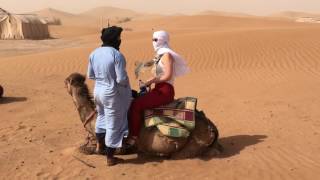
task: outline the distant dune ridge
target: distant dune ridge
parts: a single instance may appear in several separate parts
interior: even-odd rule
[[[127,60],[126,66],[132,88],[138,89],[138,81],[134,76],[135,61],[150,60],[154,55],[152,44],[152,34],[154,30],[163,29],[169,31],[171,40],[170,46],[185,58],[191,71],[188,75],[175,79],[175,98],[189,96],[198,98],[198,109],[203,111],[218,127],[220,134],[220,141],[225,150],[220,156],[211,151],[198,159],[172,160],[131,155],[121,156],[126,162],[111,168],[106,167],[105,156],[87,156],[79,153],[77,149],[86,135],[74,105],[64,86],[64,80],[70,73],[78,72],[86,75],[89,54],[101,45],[99,17],[100,13],[89,12],[78,14],[71,14],[51,9],[42,11],[43,15],[54,15],[65,20],[63,26],[49,26],[53,39],[40,41],[0,41],[0,83],[6,91],[0,102],[0,177],[15,179],[100,179],[123,180],[176,179],[271,180],[275,179],[290,180],[320,180],[320,121],[320,97],[320,24],[297,23],[290,19],[251,16],[239,17],[218,13],[198,15],[158,16],[150,19],[136,18],[118,25],[132,30],[123,32],[121,50]],[[90,80],[86,80],[92,93],[94,83]],[[129,15],[135,17],[135,12],[123,12],[124,17]],[[116,12],[112,12],[116,15],[107,15],[111,17],[121,16]],[[141,77],[146,80],[145,73]]]
[[[104,17],[114,18],[133,17],[141,16],[143,14],[133,11],[133,10],[117,8],[113,7],[99,7],[92,9],[82,13],[80,13],[80,15],[93,17],[97,18]]]
[[[50,8],[45,9],[33,12],[32,13],[36,14],[42,17],[51,18],[57,18],[61,20],[64,24],[71,25],[82,25],[86,23],[90,26],[93,26],[100,22],[100,25],[103,18],[105,22],[108,19],[114,22],[123,22],[124,18],[131,21],[132,19],[139,20],[159,18],[167,16],[185,16],[185,14],[178,13],[170,15],[153,14],[147,13],[137,12],[129,9],[119,8],[107,6],[100,7],[94,8],[78,14],[73,14]],[[275,13],[265,17],[269,17],[283,19],[295,20],[299,18],[305,17],[320,18],[320,14],[300,12],[294,11],[285,11],[281,12]],[[192,14],[195,15],[211,15],[215,16],[236,17],[260,17],[244,13],[240,13],[219,11],[208,10]]]
[[[125,22],[129,20],[136,19],[149,19],[158,17],[162,17],[163,15],[158,14],[142,13],[136,12],[132,10],[112,7],[104,6],[105,7],[100,7],[94,8],[84,12],[78,14],[74,14],[66,12],[51,8],[47,8],[42,10],[31,12],[45,18],[57,18],[61,20],[64,25],[84,25],[86,22],[88,26],[92,26],[100,23],[100,25],[102,20],[105,23],[108,19],[114,23],[119,22]]]
[[[272,17],[277,17],[284,18],[295,19],[305,17],[313,17],[320,18],[320,12],[319,14],[311,13],[302,12],[294,11],[282,11],[284,12],[280,12],[269,15]]]
[[[220,11],[206,10],[208,11],[204,11],[197,13],[194,14],[197,15],[209,15],[224,16],[240,17],[249,17],[254,16],[249,14],[244,13],[240,13],[228,12]]]
[[[69,13],[55,9],[51,8],[45,8],[47,9],[43,9],[38,11],[31,12],[34,14],[36,14],[40,16],[47,17],[64,18],[62,19],[66,18],[69,18],[74,17],[77,15],[70,13]]]

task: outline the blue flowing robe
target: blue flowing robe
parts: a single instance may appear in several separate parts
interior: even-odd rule
[[[117,50],[111,47],[100,47],[92,52],[89,59],[88,72],[88,78],[95,80],[94,97],[98,114],[96,122],[96,133],[106,133],[105,140],[106,147],[117,148],[122,147],[122,138],[128,134],[128,124],[127,115],[132,98],[131,97],[131,89],[128,76],[126,70],[126,61],[123,55]]]

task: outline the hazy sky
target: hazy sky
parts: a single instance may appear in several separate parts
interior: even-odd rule
[[[82,12],[94,7],[103,6],[111,6],[129,9],[143,12],[166,13],[164,14],[173,13],[191,13],[206,10],[213,10],[237,12],[241,12],[261,15],[286,10],[290,10],[312,12],[320,13],[320,0],[0,0],[0,7],[15,12],[28,12],[45,8],[50,7],[74,13]]]

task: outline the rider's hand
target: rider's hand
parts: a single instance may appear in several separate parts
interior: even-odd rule
[[[147,87],[145,83],[141,80],[139,80],[139,88]]]
[[[155,77],[153,77],[149,79],[144,83],[145,85],[145,86],[149,87],[154,83],[155,83],[157,78]]]

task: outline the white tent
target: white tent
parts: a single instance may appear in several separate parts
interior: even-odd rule
[[[0,8],[0,39],[45,39],[50,37],[48,26],[48,24],[43,20],[34,15],[15,15],[11,14],[4,10]]]

